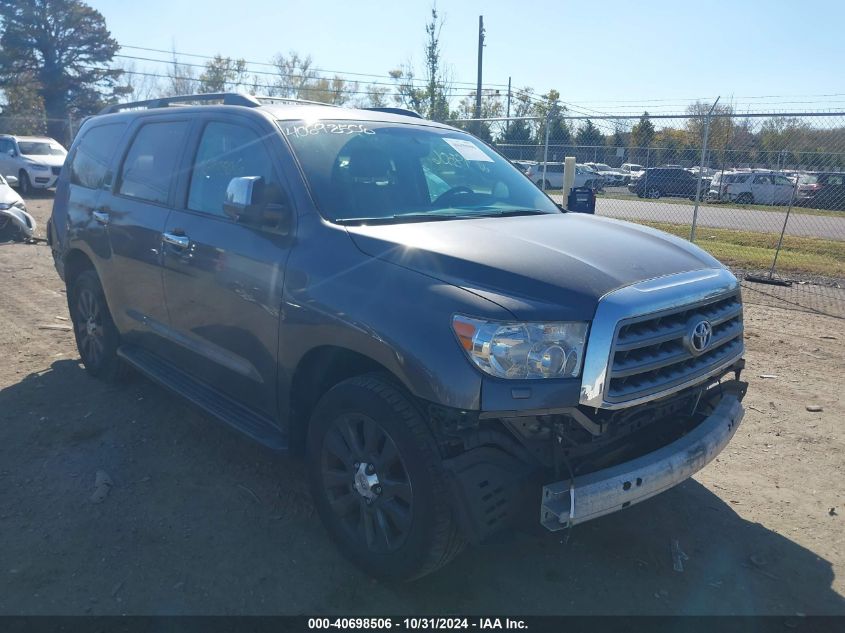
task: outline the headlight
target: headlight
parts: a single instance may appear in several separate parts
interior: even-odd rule
[[[496,377],[510,379],[571,378],[580,376],[584,348],[588,326],[588,322],[560,322],[530,323],[485,321],[456,314],[453,318],[452,327],[466,353],[472,362],[485,372]]]

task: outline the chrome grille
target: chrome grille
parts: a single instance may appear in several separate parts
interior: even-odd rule
[[[742,304],[738,292],[664,312],[624,320],[619,323],[611,351],[605,398],[608,402],[621,403],[646,397],[707,376],[739,357],[743,351],[743,331]],[[696,355],[683,343],[691,322],[697,318],[706,319],[712,326],[712,340],[703,353]]]

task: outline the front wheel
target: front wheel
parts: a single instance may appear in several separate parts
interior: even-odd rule
[[[308,446],[309,478],[318,513],[343,554],[373,576],[396,580],[410,580],[430,573],[449,562],[463,548],[464,540],[452,515],[445,476],[434,440],[422,417],[407,395],[382,374],[368,374],[343,381],[327,392],[315,408],[309,429]]]
[[[745,192],[747,193],[743,193],[737,197],[737,203],[742,205],[753,204],[753,198],[752,194]]]
[[[551,187],[550,183],[548,180],[538,179],[535,184],[542,189],[550,189]]]
[[[27,172],[23,170],[20,170],[18,179],[19,183],[18,185],[19,191],[22,196],[27,196],[31,194],[33,188]]]
[[[650,187],[646,193],[646,197],[650,199],[659,199],[663,193],[656,187]]]

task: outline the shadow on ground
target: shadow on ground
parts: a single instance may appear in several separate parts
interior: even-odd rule
[[[637,507],[554,535],[536,528],[523,529],[494,544],[469,549],[450,566],[415,583],[393,587],[368,579],[339,556],[317,520],[299,462],[266,450],[196,412],[139,376],[122,386],[107,386],[88,377],[76,362],[63,360],[0,391],[0,531],[3,535],[0,599],[1,614],[336,613],[340,614],[461,613],[766,614],[845,613],[845,602],[832,589],[832,564],[766,526],[745,521],[733,506],[693,480]],[[106,471],[115,484],[102,504],[90,501],[97,470]],[[688,556],[682,572],[674,571],[670,548],[674,538]]]

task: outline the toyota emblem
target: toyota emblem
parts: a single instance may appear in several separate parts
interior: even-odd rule
[[[709,321],[701,319],[694,319],[690,325],[686,339],[687,346],[694,355],[699,355],[706,351],[711,343],[713,331],[712,325]]]

